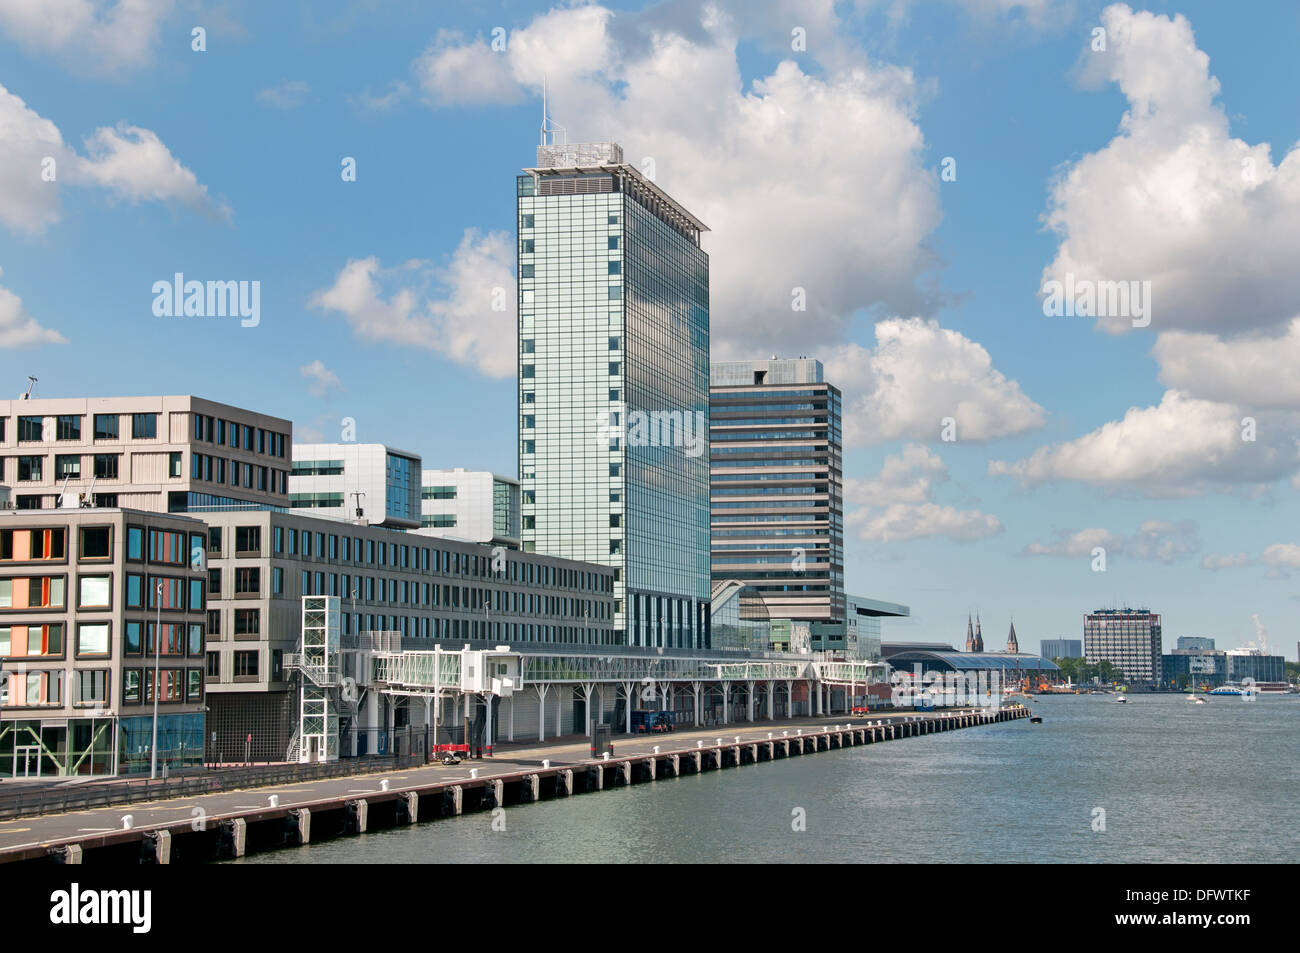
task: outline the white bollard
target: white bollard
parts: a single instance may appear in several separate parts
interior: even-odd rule
[[[273,794],[268,797],[269,806],[274,808],[279,806],[279,798],[277,794]]]
[[[774,739],[773,738],[773,732],[768,732],[767,735],[768,740]]]
[[[544,769],[549,769],[551,765],[550,759],[543,759],[542,765]]]
[[[797,735],[801,736],[802,734],[802,729],[800,728],[801,729],[797,729]]]
[[[715,743],[720,746],[723,742],[722,738],[720,737],[719,737],[715,739]]]
[[[660,746],[655,746],[653,747],[653,751],[656,755],[660,754]]]
[[[606,751],[602,753],[602,757],[604,761],[608,761],[609,759],[609,753],[610,752]]]
[[[478,779],[478,768],[470,768],[470,775],[471,779]]]
[[[389,789],[390,783],[389,779],[382,779],[380,782],[381,791],[387,792]]]
[[[697,740],[697,748],[702,748],[703,746],[703,741],[701,740]]]
[[[129,814],[122,817],[123,829],[128,830],[132,829],[134,825],[134,816]]]
[[[735,743],[740,743],[741,739],[740,736],[734,736],[734,739]]]

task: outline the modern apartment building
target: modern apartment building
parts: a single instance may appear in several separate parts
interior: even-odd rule
[[[513,549],[520,548],[520,514],[521,488],[518,480],[488,472],[457,468],[446,470],[422,470],[421,535],[455,538],[504,546]]]
[[[205,730],[203,661],[206,600],[203,561],[206,528],[201,521],[181,516],[112,508],[67,508],[55,510],[0,512],[0,777],[126,774],[149,770],[152,750],[155,652],[157,640],[159,765],[177,767],[202,763]]]
[[[716,363],[710,370],[710,442],[711,560],[713,581],[737,580],[762,592],[772,617],[828,623],[835,629],[824,634],[843,645],[847,635],[844,587],[841,408],[841,392],[824,380],[821,362],[805,358]]]
[[[1153,686],[1162,683],[1162,640],[1161,617],[1145,608],[1101,609],[1085,615],[1083,637],[1085,657],[1089,663],[1110,662],[1129,684]]]
[[[705,226],[678,202],[626,162],[618,144],[541,145],[535,166],[517,178],[518,244],[519,475],[521,487],[521,543],[524,550],[606,565],[615,571],[615,637],[630,646],[705,647],[709,645],[708,457],[709,261],[699,242]]]
[[[1046,639],[1040,641],[1040,656],[1048,659],[1063,658],[1083,658],[1083,640],[1061,639]]]
[[[63,503],[129,508],[161,512],[200,512],[219,505],[287,506],[291,422],[191,396],[138,397],[19,399],[0,403],[0,481],[12,487],[12,503],[16,509],[51,509]]]
[[[420,456],[379,444],[334,443],[330,444],[294,444],[292,448],[292,468],[289,480],[289,504],[292,509],[309,511],[313,515],[351,520],[360,512],[370,524],[399,529],[418,529],[421,524],[421,480],[422,462]]]
[[[299,702],[284,664],[284,655],[299,651],[303,595],[339,596],[341,600],[341,637],[354,645],[359,634],[393,633],[408,647],[433,647],[435,642],[489,648],[498,644],[599,646],[613,643],[613,570],[556,558],[319,517],[300,512],[230,511],[205,514],[208,530],[206,685],[211,710],[209,732],[217,735],[214,758],[242,757],[249,742],[254,760],[285,759]]]
[[[1176,642],[1176,650],[1202,650],[1215,651],[1215,639],[1206,637],[1190,637],[1184,636],[1178,638]]]

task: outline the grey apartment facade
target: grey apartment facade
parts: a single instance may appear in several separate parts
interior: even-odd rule
[[[841,392],[824,380],[821,362],[801,358],[720,363],[712,365],[710,395],[710,452],[711,562],[713,583],[737,579],[763,594],[771,617],[833,624],[844,646],[846,610],[844,587],[841,411]]]
[[[159,765],[178,767],[201,764],[205,737],[205,691],[203,669],[206,611],[205,575],[202,566],[206,526],[188,517],[121,509],[78,507],[53,510],[0,510],[0,776],[21,778],[129,774],[149,771],[152,747],[155,670],[157,666]]]
[[[254,759],[285,759],[299,700],[283,659],[299,649],[303,595],[339,596],[341,600],[341,637],[353,642],[364,633],[395,633],[405,647],[448,645],[601,646],[613,643],[613,570],[543,555],[300,514],[271,511],[208,512],[206,687],[211,710],[209,734],[216,733],[214,758],[242,757],[247,742]]]
[[[639,646],[707,647],[709,643],[708,455],[709,265],[699,237],[705,226],[680,204],[626,162],[617,144],[539,146],[537,166],[517,178],[519,301],[519,466],[522,549],[611,566],[615,577],[615,637],[620,643]]]
[[[95,398],[48,398],[0,401],[0,482],[11,487],[11,501],[16,509],[50,509],[66,503],[170,512],[200,512],[216,506],[286,506],[293,425],[286,420],[187,395]]]

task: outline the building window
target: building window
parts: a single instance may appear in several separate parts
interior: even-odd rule
[[[520,278],[533,278],[535,277],[533,264],[524,264],[520,266]]]
[[[208,652],[206,655],[206,673],[208,678],[214,681],[220,681],[220,652]]]
[[[107,656],[109,652],[109,623],[98,623],[88,624],[78,624],[76,652],[78,657],[91,656]]]
[[[182,452],[169,452],[169,476],[172,478],[179,478],[183,475],[182,462]]]
[[[256,567],[237,567],[235,581],[235,595],[247,594],[260,595],[260,569]]]
[[[239,651],[234,653],[234,678],[254,678],[258,676],[259,668],[259,651]]]
[[[78,609],[109,608],[111,603],[111,576],[79,576],[78,581]]]
[[[621,299],[621,286],[617,285],[608,286],[608,300],[617,300]]]
[[[222,572],[220,568],[213,568],[208,570],[208,594],[217,598],[221,598],[221,582]]]
[[[621,264],[618,260],[607,262],[607,273],[610,275],[617,275],[621,274]]]
[[[19,456],[17,460],[17,479],[21,482],[40,482],[43,477],[43,456]]]
[[[80,415],[61,415],[56,418],[56,441],[81,440],[81,427],[82,419]]]
[[[531,364],[521,365],[521,377],[525,379],[530,379],[535,377],[535,365]]]
[[[219,609],[209,609],[207,612],[207,628],[208,634],[219,639],[221,632],[221,613]]]
[[[108,670],[79,670],[74,673],[75,683],[75,702],[82,705],[101,704],[107,703]]]
[[[132,415],[132,439],[156,439],[157,433],[158,413],[137,413]]]
[[[79,528],[79,559],[85,560],[111,559],[112,528],[108,526],[87,526]]]
[[[93,474],[96,478],[113,480],[118,479],[119,467],[119,454],[95,454],[93,460]]]
[[[615,250],[619,248],[619,236],[609,236],[607,242],[607,250]]]
[[[280,567],[272,567],[272,595],[282,595],[284,591],[284,570]]]
[[[255,555],[260,555],[260,527],[255,526],[236,527],[235,546],[236,555],[250,554]]]
[[[618,362],[609,362],[608,367],[608,373],[611,375],[619,375],[620,363]]]
[[[73,479],[81,479],[81,455],[56,455],[56,461],[55,474],[56,480]]]
[[[18,442],[39,442],[43,440],[43,418],[39,416],[19,416],[18,421]]]
[[[260,634],[260,609],[235,609],[235,626],[234,633],[235,637]]]
[[[96,414],[93,419],[94,429],[94,439],[116,440],[119,436],[119,416],[115,414]]]

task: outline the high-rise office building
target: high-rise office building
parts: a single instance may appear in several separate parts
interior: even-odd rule
[[[630,645],[700,647],[709,645],[709,539],[707,434],[709,345],[709,263],[699,241],[705,226],[674,199],[624,161],[618,144],[544,145],[538,148],[537,165],[517,178],[518,229],[519,461],[521,492],[522,549],[615,567],[616,636]]]
[[[762,593],[772,617],[834,623],[843,628],[845,617],[843,546],[841,398],[839,390],[824,380],[821,362],[805,358],[782,360],[775,359],[713,364],[710,377],[710,438],[711,556],[713,581],[738,580]]]
[[[1206,637],[1190,637],[1185,636],[1177,638],[1176,645],[1177,650],[1215,650],[1215,639]]]
[[[1107,660],[1131,684],[1156,685],[1162,681],[1162,638],[1161,617],[1144,608],[1138,609],[1100,609],[1086,615],[1084,623],[1084,647],[1086,660],[1093,665]]]

